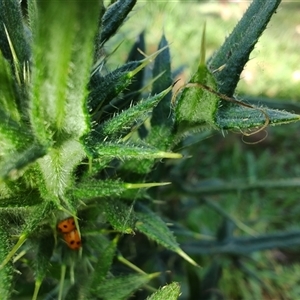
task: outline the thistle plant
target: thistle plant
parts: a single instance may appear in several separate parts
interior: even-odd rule
[[[116,33],[136,3],[135,0],[118,0],[107,6],[101,1],[48,1],[28,0],[24,11],[17,0],[0,0],[0,102],[0,164],[0,215],[0,288],[2,299],[17,299],[17,293],[31,294],[33,299],[37,299],[39,294],[49,299],[126,299],[142,287],[153,293],[149,299],[178,299],[180,292],[179,285],[174,282],[156,291],[148,283],[160,276],[159,272],[148,274],[125,257],[127,237],[134,241],[136,236],[144,236],[165,248],[176,253],[193,266],[198,267],[197,263],[183,250],[161,216],[155,213],[154,196],[148,188],[170,184],[161,179],[162,159],[181,159],[182,155],[173,151],[176,144],[184,137],[197,131],[209,129],[243,131],[246,135],[248,129],[260,130],[269,125],[283,124],[300,120],[298,115],[243,103],[233,96],[241,72],[254,46],[280,2],[255,0],[243,18],[222,46],[206,64],[205,59],[205,43],[203,38],[200,62],[196,72],[180,92],[172,93],[173,82],[169,47],[166,37],[162,36],[156,52],[148,56],[140,53],[146,52],[143,33],[133,46],[125,63],[114,70],[108,70],[105,63],[112,57],[104,55],[106,42]],[[152,65],[152,89],[150,95],[144,91],[144,69]],[[17,277],[25,282],[32,278],[29,292],[22,283],[14,285]],[[121,265],[130,275],[119,275],[117,267]],[[62,225],[71,226],[69,231],[57,230]]]

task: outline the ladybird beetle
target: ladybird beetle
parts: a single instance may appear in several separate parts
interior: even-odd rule
[[[78,250],[81,246],[81,239],[77,230],[78,229],[75,229],[70,232],[66,233],[63,234],[63,237],[69,248],[73,250]]]
[[[70,217],[66,219],[59,222],[57,226],[59,232],[60,231],[62,233],[69,233],[74,230],[76,229],[75,221],[73,217]]]

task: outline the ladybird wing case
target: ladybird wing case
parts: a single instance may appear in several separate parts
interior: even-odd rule
[[[69,217],[71,218],[68,218],[59,222],[57,226],[59,232],[60,231],[62,233],[67,233],[71,232],[76,229],[75,221],[73,217]]]
[[[76,250],[81,248],[81,239],[77,230],[78,229],[76,229],[72,231],[63,235],[65,241],[70,249]]]

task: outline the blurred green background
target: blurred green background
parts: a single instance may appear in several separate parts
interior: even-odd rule
[[[120,32],[111,43],[115,45],[123,40],[119,52],[125,55],[119,59],[125,60],[126,51],[120,50],[130,46],[141,31],[145,30],[148,48],[147,54],[154,52],[163,31],[168,39],[173,60],[173,70],[182,66],[186,67],[185,74],[187,79],[195,71],[199,56],[201,37],[204,23],[206,22],[206,31],[207,59],[219,47],[230,33],[249,5],[251,1],[149,1],[139,1],[130,17],[130,21],[125,23]],[[255,95],[265,95],[269,97],[278,97],[293,100],[299,99],[300,68],[299,48],[300,44],[300,23],[299,19],[300,7],[300,1],[283,1],[277,12],[272,18],[264,34],[257,43],[241,79],[237,92]]]
[[[185,296],[185,290],[192,289],[193,277],[197,278],[194,282],[206,283],[206,289],[211,283],[211,293],[207,294],[207,298],[199,291],[200,299],[300,299],[300,173],[300,123],[266,129],[267,133],[244,140],[241,133],[221,132],[202,132],[189,137],[179,145],[177,151],[184,153],[187,157],[179,162],[170,162],[170,173],[165,175],[164,181],[171,180],[183,189],[182,194],[170,190],[162,191],[160,199],[165,203],[158,208],[173,220],[177,221],[174,231],[186,252],[193,251],[194,257],[204,269],[200,270],[193,270],[189,267],[175,274],[173,279],[181,283],[183,291],[182,299],[198,299]],[[163,31],[169,41],[172,60],[173,71],[184,69],[179,77],[186,82],[196,69],[199,58],[201,34],[206,21],[206,40],[207,58],[217,50],[248,7],[251,1],[148,1],[140,1],[121,31],[110,43],[107,53],[119,46],[114,56],[116,60],[108,62],[113,67],[126,60],[126,52],[143,29],[146,34],[147,54],[154,53]],[[246,66],[236,92],[238,98],[273,107],[300,113],[300,2],[283,1],[251,55],[251,59]],[[262,235],[266,236],[255,249],[260,250],[263,244],[267,242],[266,250],[241,254],[213,251],[204,253],[192,249],[190,241],[220,241],[237,237],[258,237]],[[282,239],[276,236],[270,240],[266,238],[280,232],[284,234]],[[294,239],[290,237],[290,232],[296,232]]]

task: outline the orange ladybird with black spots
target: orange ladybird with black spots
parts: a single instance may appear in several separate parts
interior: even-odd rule
[[[70,249],[75,250],[77,250],[81,248],[82,244],[80,236],[78,231],[76,227],[75,221],[73,217],[69,217],[69,218],[63,220],[58,223],[57,228],[59,232],[63,235],[63,238],[66,243]]]

